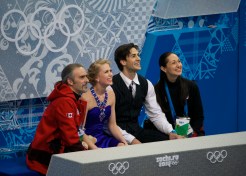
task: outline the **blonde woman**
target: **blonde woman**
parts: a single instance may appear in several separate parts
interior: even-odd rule
[[[113,91],[105,89],[110,85],[112,85],[112,71],[110,66],[110,62],[106,59],[99,59],[90,65],[88,72],[88,78],[92,86],[86,93],[82,94],[82,100],[88,101],[87,110],[87,114],[85,126],[85,133],[92,136],[96,138],[96,143],[94,144],[89,141],[85,141],[89,144],[89,149],[104,148],[127,145],[127,143],[118,127],[116,123],[115,110],[115,96]],[[109,130],[111,132],[112,136],[104,132],[104,126],[106,122]]]

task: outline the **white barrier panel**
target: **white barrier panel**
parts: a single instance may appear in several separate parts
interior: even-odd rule
[[[241,0],[159,0],[157,4],[156,9],[154,12],[154,16],[160,17],[166,19],[171,19],[175,18],[188,17],[206,15],[218,14],[236,12],[238,11],[239,5]]]
[[[238,133],[234,133],[192,138],[159,142],[150,143],[135,145],[124,147],[118,147],[69,153],[53,155],[50,164],[47,175],[50,176],[107,176],[113,175],[142,176],[162,175],[183,176],[198,176],[221,176],[219,175],[227,176],[231,175],[246,176],[246,132],[240,132]]]

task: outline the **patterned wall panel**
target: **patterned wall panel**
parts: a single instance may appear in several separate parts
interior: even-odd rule
[[[102,57],[113,60],[113,53],[116,47],[123,43],[133,42],[142,46],[147,26],[155,1],[155,0],[85,0],[78,1],[74,0],[42,0],[38,1],[32,0],[27,1],[13,0],[2,0],[0,10],[1,31],[0,36],[0,102],[13,100],[42,97],[47,96],[51,91],[55,82],[59,80],[60,74],[65,65],[74,62],[82,63],[86,68],[94,61]],[[113,61],[112,68],[115,73],[118,72],[116,65]]]
[[[161,49],[160,52],[167,51],[173,51],[179,55],[184,66],[184,76],[190,79],[194,79],[198,80],[214,78],[218,64],[223,53],[236,51],[238,44],[238,30],[239,26],[238,13],[231,13],[227,14],[216,15],[169,19],[163,19],[152,16],[147,31],[147,35],[157,36],[171,35],[172,37],[167,38],[169,45]],[[149,55],[148,43],[144,44],[148,47],[144,47],[141,57],[144,62],[148,64],[144,64],[141,73],[144,75],[153,70],[153,65],[149,64],[152,61],[156,67],[158,63],[157,61],[161,53],[154,54],[158,58],[154,58]],[[155,76],[153,82],[157,81]],[[152,47],[155,43],[151,43]],[[158,45],[153,47],[159,47]]]
[[[46,97],[52,90],[55,82],[59,80],[61,71],[67,64],[75,62],[82,63],[86,68],[94,61],[102,57],[113,60],[113,53],[116,47],[124,43],[133,42],[141,46],[143,45],[145,34],[155,1],[156,0],[77,0],[42,0],[38,1],[32,0],[27,1],[13,0],[1,0],[0,13],[1,28],[0,37],[0,159],[5,159],[14,157],[23,156],[29,144],[32,140],[38,123],[48,102],[42,97]],[[112,68],[115,73],[118,72],[116,65],[112,60]]]
[[[0,148],[0,159],[4,159],[9,158],[25,155],[25,152],[28,147],[34,136],[37,125],[39,122],[45,108],[48,104],[45,98],[33,98],[35,99],[17,100],[9,101],[0,103],[0,139],[1,143]]]
[[[238,117],[239,115],[238,123],[238,127],[240,131],[246,131],[246,120],[245,116],[246,112],[246,71],[245,67],[246,65],[246,21],[246,10],[245,12],[246,6],[246,0],[242,0],[241,2],[240,13],[240,19],[239,40],[239,57],[240,61],[238,69],[239,71],[239,86],[238,93],[239,91],[238,97],[239,95],[238,112]]]
[[[183,76],[189,79],[197,81],[201,92],[203,103],[205,118],[205,130],[207,135],[239,131],[237,123],[238,119],[237,114],[238,106],[238,65],[239,61],[238,56],[238,34],[239,22],[238,13],[231,13],[229,14],[225,14],[206,16],[192,17],[166,20],[155,17],[151,19],[146,37],[146,41],[141,54],[142,62],[142,68],[141,73],[155,84],[159,79],[160,70],[158,64],[159,57],[163,52],[172,51],[178,54],[183,64]],[[145,119],[145,114],[142,114],[141,118]]]

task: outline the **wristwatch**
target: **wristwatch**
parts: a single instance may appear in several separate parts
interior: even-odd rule
[[[172,133],[177,134],[176,130],[173,129],[170,133]]]

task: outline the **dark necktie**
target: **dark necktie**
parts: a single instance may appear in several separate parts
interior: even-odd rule
[[[133,80],[129,86],[129,90],[133,97]]]

